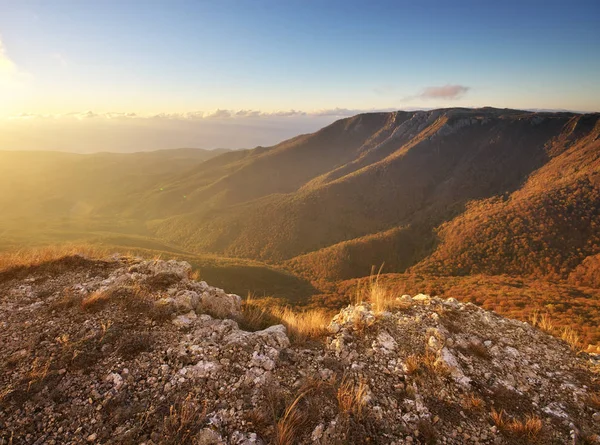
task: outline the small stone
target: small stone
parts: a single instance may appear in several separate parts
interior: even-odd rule
[[[322,438],[324,427],[324,425],[323,424],[319,424],[313,431],[311,435],[311,438],[313,442],[315,442]]]

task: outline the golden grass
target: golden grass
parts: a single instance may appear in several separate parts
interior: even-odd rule
[[[391,290],[380,281],[381,271],[383,267],[383,264],[376,274],[374,268],[373,268],[367,281],[359,283],[355,290],[354,299],[351,299],[350,303],[356,305],[360,304],[364,302],[370,303],[372,310],[377,314],[390,310],[398,306],[398,303],[395,297],[396,293],[389,291]]]
[[[543,424],[541,419],[537,416],[533,415],[527,415],[525,420],[520,420],[514,419],[508,423],[508,430],[512,433],[519,436],[526,436],[529,438],[534,438],[541,432]]]
[[[530,320],[532,325],[533,326],[549,334],[560,338],[568,344],[572,350],[579,351],[583,349],[583,343],[578,333],[572,328],[568,326],[559,329],[554,323],[549,314],[545,313],[540,315],[539,311],[534,311],[531,316]]]
[[[471,393],[464,395],[461,404],[465,409],[470,410],[479,410],[483,408],[484,402],[483,400],[472,393]]]
[[[407,375],[417,376],[422,375],[427,373],[441,376],[449,374],[449,370],[445,363],[438,361],[436,355],[430,351],[428,351],[423,354],[410,354],[404,361],[405,371]]]
[[[276,426],[275,443],[278,445],[294,445],[297,441],[298,433],[305,425],[308,419],[305,413],[299,409],[299,404],[306,396],[310,390],[299,393],[289,406],[288,405],[285,410],[282,417],[277,421]]]
[[[164,443],[169,444],[190,444],[194,443],[195,436],[204,423],[206,416],[207,406],[205,402],[200,406],[194,399],[190,393],[184,401],[177,406],[171,405],[168,417],[164,417],[163,428]]]
[[[30,369],[27,374],[28,384],[28,391],[32,385],[36,383],[45,379],[49,372],[50,367],[52,362],[52,358],[49,358],[44,364],[37,358],[35,358]]]
[[[282,306],[274,303],[270,300],[256,300],[249,296],[244,302],[242,306],[242,318],[240,322],[243,328],[251,330],[261,330],[266,328],[275,324],[282,324],[286,327],[288,335],[292,341],[300,343],[308,340],[322,338],[327,332],[326,328],[332,317],[325,311],[320,309],[302,310],[295,310],[287,306]]]
[[[196,281],[200,281],[200,276],[201,278],[200,271],[197,269],[190,273],[190,279]]]
[[[269,305],[262,301],[254,299],[252,295],[248,295],[246,299],[242,303],[242,317],[239,321],[242,328],[248,330],[255,331],[264,329],[276,322],[270,314]]]
[[[490,414],[490,415],[495,426],[499,428],[501,430],[506,430],[507,420],[505,416],[504,410],[496,411],[493,407]]]
[[[101,343],[102,343],[106,335],[113,324],[111,320],[106,321],[108,322],[101,321],[101,325],[102,333],[98,342]]]
[[[576,331],[570,327],[565,327],[561,332],[560,336],[562,340],[569,344],[572,350],[577,351],[581,350],[582,344],[580,337]]]
[[[112,296],[112,292],[105,290],[103,291],[97,291],[85,297],[81,301],[80,305],[83,311],[95,310],[99,309],[109,302]]]
[[[352,414],[357,420],[362,419],[367,402],[366,395],[367,395],[368,387],[365,381],[361,379],[357,382],[344,376],[337,391],[337,400],[340,413],[347,414]]]
[[[524,437],[528,439],[534,439],[539,435],[542,430],[543,424],[541,418],[533,414],[527,415],[524,420],[514,419],[509,420],[503,410],[498,411],[492,409],[491,414],[492,422],[502,431],[517,436]]]
[[[276,307],[271,310],[271,314],[278,319],[285,325],[289,335],[293,340],[302,342],[311,339],[316,339],[321,337],[327,333],[326,328],[331,318],[322,310],[313,309],[298,312],[286,306],[287,307]]]
[[[404,361],[404,365],[406,374],[411,375],[415,374],[419,369],[420,367],[420,357],[414,354],[410,354]]]
[[[531,315],[531,325],[541,330],[550,334],[553,334],[555,327],[553,322],[550,316],[546,313],[542,314],[538,311],[534,311]]]
[[[109,254],[108,250],[102,247],[85,244],[65,244],[61,245],[56,245],[33,248],[28,248],[5,252],[0,253],[0,271],[6,270],[14,267],[25,266],[37,266],[44,263],[60,259],[68,256],[79,255],[92,258],[96,258],[105,256]]]

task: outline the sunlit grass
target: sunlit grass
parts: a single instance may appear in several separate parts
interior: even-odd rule
[[[368,389],[366,382],[362,379],[357,382],[350,379],[345,376],[337,390],[337,395],[338,406],[340,413],[351,414],[357,419],[362,419],[366,405]]]
[[[61,245],[56,245],[33,248],[29,248],[10,251],[0,253],[0,271],[6,270],[11,268],[24,266],[27,267],[38,266],[44,263],[57,260],[66,257],[77,255],[92,258],[104,257],[110,253],[108,249],[98,246],[86,244],[65,244]]]
[[[373,311],[378,314],[390,310],[397,306],[396,293],[391,291],[388,287],[383,284],[380,278],[383,265],[382,265],[376,274],[374,267],[367,281],[358,285],[355,292],[354,301],[351,301],[351,304],[369,303]]]
[[[242,318],[240,321],[241,327],[250,330],[260,330],[276,324],[282,324],[286,327],[288,335],[293,342],[302,342],[313,339],[318,339],[326,334],[326,328],[331,319],[331,315],[324,310],[320,309],[312,309],[308,310],[294,309],[288,306],[283,306],[273,302],[273,299],[267,299],[257,300],[250,296],[243,302],[242,309]]]
[[[574,329],[568,326],[564,327],[561,329],[555,325],[549,314],[540,314],[539,311],[534,311],[531,316],[530,320],[532,325],[533,326],[549,334],[560,338],[570,346],[572,350],[577,351],[581,350],[583,346],[580,336]]]

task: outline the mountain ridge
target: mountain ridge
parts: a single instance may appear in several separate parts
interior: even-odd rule
[[[299,213],[297,202],[307,209],[306,213],[317,213],[318,209],[337,206],[340,216],[354,208],[355,213],[348,219],[355,221],[367,212],[357,212],[351,201],[362,199],[360,207],[364,209],[377,207],[372,201],[382,201],[382,181],[372,178],[377,175],[388,181],[387,187],[393,187],[401,178],[386,176],[386,170],[395,167],[399,175],[409,176],[417,163],[430,170],[427,174],[411,176],[404,190],[397,191],[394,195],[405,200],[395,207],[400,210],[400,214],[390,215],[380,223],[364,229],[350,229],[351,233],[327,239],[311,245],[309,236],[298,228],[279,242],[285,246],[272,249],[263,247],[270,241],[259,235],[262,247],[243,248],[240,239],[227,240],[227,234],[222,233],[214,240],[187,240],[190,246],[197,245],[201,248],[220,250],[237,255],[279,260],[309,253],[339,242],[388,230],[405,222],[403,218],[410,213],[423,213],[422,219],[429,219],[433,213],[435,221],[444,221],[436,213],[444,212],[439,203],[429,202],[430,210],[419,204],[428,203],[427,196],[437,192],[437,201],[446,201],[443,207],[462,206],[469,200],[510,193],[523,184],[529,174],[541,167],[559,152],[546,151],[546,144],[559,137],[570,120],[597,120],[597,115],[576,115],[569,113],[525,113],[515,110],[460,110],[438,111],[430,112],[417,112],[410,116],[415,122],[406,119],[395,129],[402,129],[402,124],[411,129],[404,134],[407,143],[388,141],[375,145],[380,152],[387,150],[378,160],[358,169],[342,164],[332,171],[317,176],[294,192],[281,194],[281,189],[269,194],[259,193],[250,207],[259,207],[260,211],[245,210],[242,202],[223,210],[229,223],[243,228],[248,220],[256,219],[251,225],[255,237],[260,231],[260,226],[274,227],[272,219],[268,224],[260,223],[261,213],[277,220],[275,234],[284,232],[281,227],[287,225],[283,215]],[[462,132],[475,124],[487,126],[484,133],[478,135],[482,149],[472,148],[469,162],[456,163],[456,170],[443,172],[443,166],[437,165],[438,172],[432,171],[430,162],[435,161],[433,142],[454,137],[456,144],[466,144]],[[505,130],[497,128],[506,121],[517,127],[516,135],[511,135],[496,152],[484,143],[490,132],[498,139]],[[176,217],[171,225],[168,220],[156,222],[157,232],[162,236],[160,225],[165,223],[166,231],[173,231],[175,225],[194,225],[193,208],[187,217]],[[335,227],[335,221],[325,221],[321,216],[319,222],[331,226],[330,231],[341,233],[347,232],[349,228]],[[294,239],[303,240],[303,248],[287,249],[286,244],[293,243]],[[339,121],[348,128],[357,123],[357,117]],[[231,220],[231,213],[241,213],[245,221],[236,222]],[[219,218],[218,205],[213,205],[210,219]],[[357,156],[351,163],[364,157],[375,156],[372,150]],[[230,188],[240,187],[230,181],[227,190],[220,193],[236,194]],[[379,128],[372,131],[375,137],[387,123],[384,119]],[[454,147],[454,157],[461,157],[460,148]],[[388,197],[380,206],[392,207]],[[402,165],[403,158],[408,158],[413,164]],[[340,169],[354,170],[340,176]],[[362,190],[369,190],[369,196],[360,196]],[[268,213],[273,207],[279,210],[277,214]],[[520,135],[524,130],[531,130],[529,135]],[[471,188],[461,195],[460,188]],[[203,216],[199,214],[199,227],[203,227],[201,220]],[[439,177],[429,181],[426,175]],[[249,186],[250,181],[246,180],[242,185]],[[399,114],[387,113],[388,118]],[[518,148],[510,138],[515,137]],[[413,146],[420,147],[414,154]],[[498,168],[498,161],[505,164]],[[472,146],[477,142],[466,142]]]
[[[274,263],[295,264],[313,278],[343,279],[367,275],[373,265],[373,254],[358,258],[351,269],[324,257],[323,249],[336,250],[334,246],[349,242],[367,252],[369,243],[388,237],[393,246],[398,227],[413,235],[408,247],[392,253],[381,247],[372,249],[386,259],[387,272],[402,272],[425,260],[438,247],[440,230],[479,200],[510,196],[526,184],[529,176],[541,169],[563,168],[573,162],[580,164],[593,160],[595,139],[599,133],[598,113],[589,114],[536,112],[488,107],[477,109],[461,108],[367,113],[341,119],[312,134],[299,135],[274,146],[209,154],[192,162],[189,157],[201,152],[187,151],[121,155],[97,154],[85,159],[105,159],[106,164],[84,173],[77,171],[78,166],[65,168],[59,159],[52,160],[68,181],[79,175],[77,182],[59,186],[45,179],[41,196],[33,196],[33,187],[21,193],[34,200],[21,211],[28,216],[70,221],[81,217],[91,225],[97,220],[126,220],[136,230],[194,252],[249,258]],[[6,219],[24,204],[18,195],[4,205]],[[309,255],[313,254],[334,265],[327,271],[301,263],[319,263]],[[152,163],[119,166],[120,159],[157,159]],[[346,268],[340,276],[330,273],[337,268]],[[4,189],[15,187],[4,178]],[[41,167],[32,173],[47,175]],[[4,170],[15,167],[6,161]],[[138,179],[131,173],[144,171]],[[592,162],[594,175],[599,168]],[[95,187],[103,181],[108,187]],[[436,273],[447,273],[439,266]]]

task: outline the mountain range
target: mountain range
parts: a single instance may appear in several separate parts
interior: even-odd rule
[[[314,133],[297,136],[274,146],[234,151],[185,149],[127,154],[100,153],[91,155],[49,152],[0,152],[0,249],[68,241],[82,241],[198,256],[214,282],[243,283],[236,291],[291,296],[291,300],[333,305],[347,301],[348,290],[378,269],[395,285],[420,293],[424,285],[430,292],[449,293],[517,317],[524,308],[560,312],[560,318],[591,329],[588,340],[600,340],[595,316],[600,317],[600,115],[487,108],[475,109],[452,108],[448,109],[368,113],[342,119]],[[473,290],[471,277],[484,276],[485,288],[505,289],[506,295],[484,300]],[[542,283],[560,283],[569,303],[558,297],[548,304],[548,289],[559,290]],[[271,277],[266,288],[261,277]],[[495,277],[510,277],[500,283]]]
[[[185,250],[278,263],[314,279],[345,279],[368,275],[372,267],[384,264],[387,272],[402,272],[408,269],[451,275],[511,273],[560,278],[585,276],[581,269],[598,262],[600,210],[600,114],[549,113],[487,108],[479,109],[456,108],[427,111],[368,113],[340,120],[315,133],[299,136],[274,146],[235,151],[169,150],[148,153],[79,155],[63,153],[0,152],[0,219],[5,227],[36,223],[42,226],[92,228],[97,226],[151,237]]]

